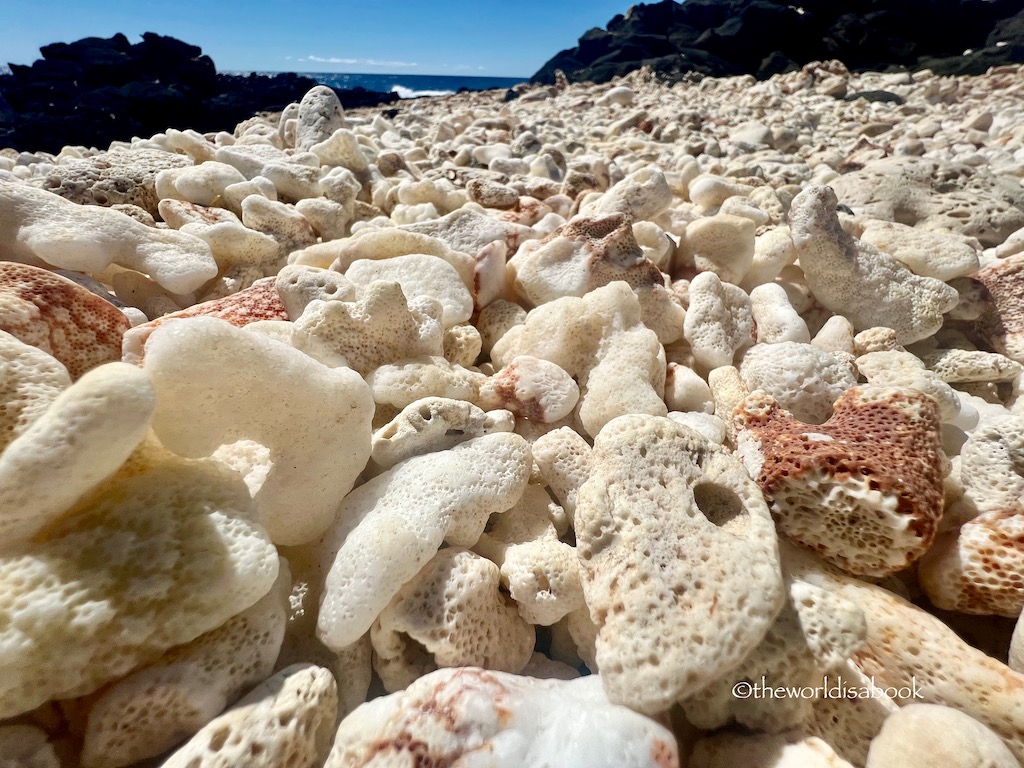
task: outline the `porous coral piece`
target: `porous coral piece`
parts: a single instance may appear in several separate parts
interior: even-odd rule
[[[1018,184],[1007,179],[967,165],[913,157],[890,157],[869,162],[864,168],[836,177],[830,182],[839,198],[857,213],[931,230],[945,229],[977,238],[984,247],[998,246],[1013,232],[1024,225],[1024,197]]]
[[[20,183],[0,179],[0,259],[35,264],[40,260],[54,267],[90,273],[100,272],[112,263],[148,274],[160,285],[176,293],[188,293],[217,275],[217,266],[206,243],[196,237],[171,230],[149,227],[118,211],[101,207],[77,205],[54,194]]]
[[[683,336],[690,344],[694,359],[702,366],[713,368],[730,365],[737,351],[752,342],[753,322],[750,299],[744,291],[735,285],[724,283],[712,272],[702,272],[691,281],[689,287],[689,303],[683,324]]]
[[[531,484],[513,508],[489,521],[487,529],[473,549],[499,565],[503,584],[517,603],[519,614],[530,624],[551,626],[576,609],[585,608],[579,572],[580,568],[575,548],[560,541],[558,537],[566,532],[570,523],[563,509],[553,502],[543,487]]]
[[[609,702],[596,675],[569,681],[543,680],[474,668],[440,669],[417,680],[407,690],[369,701],[346,718],[339,727],[326,768],[357,768],[385,762],[397,765],[457,765],[483,753],[494,768],[515,768],[526,765],[557,765],[570,768],[679,768],[676,742],[670,731],[651,719]]]
[[[63,768],[55,748],[50,742],[48,735],[43,729],[28,724],[8,724],[0,727],[0,768]]]
[[[445,329],[443,341],[443,350],[445,359],[454,364],[467,368],[473,366],[479,357],[482,350],[482,338],[478,330],[472,324],[464,323]]]
[[[517,250],[522,242],[536,238],[536,233],[528,226],[506,222],[482,214],[468,208],[459,208],[451,213],[433,220],[414,224],[404,225],[401,229],[408,232],[423,234],[438,238],[454,250],[467,254],[476,254],[485,246],[494,241],[500,241],[505,244],[508,252],[513,253]]]
[[[70,160],[53,166],[44,175],[31,179],[30,183],[79,204],[105,206],[128,204],[138,206],[153,215],[157,214],[158,197],[155,184],[157,173],[168,168],[184,168],[193,164],[188,157],[160,150],[136,148],[130,151],[119,149],[101,153],[88,158]]]
[[[219,269],[224,270],[239,265],[251,265],[263,268],[270,268],[280,259],[282,252],[280,244],[272,237],[244,226],[239,218],[232,212],[224,209],[209,208],[182,201],[167,199],[160,201],[159,210],[165,221],[173,228],[199,238],[208,244]]]
[[[661,271],[644,256],[634,237],[629,217],[620,212],[599,216],[577,215],[542,240],[532,240],[524,243],[508,262],[509,274],[519,295],[535,306],[563,296],[582,296],[591,290],[617,280],[625,281],[632,287],[664,285]]]
[[[887,719],[880,733],[872,740],[865,768],[896,768],[907,765],[941,765],[950,768],[974,768],[979,765],[994,768],[1019,768],[1020,764],[996,733],[970,716],[953,708],[931,704],[912,703],[902,708]]]
[[[42,416],[61,392],[71,385],[71,379],[65,367],[51,355],[22,341],[8,333],[0,331],[0,453]]]
[[[331,301],[354,301],[356,297],[356,287],[344,276],[330,270],[309,266],[295,264],[286,266],[276,275],[275,288],[289,320],[297,320],[302,314],[308,304],[314,300]]]
[[[897,704],[925,703],[945,705],[971,716],[996,732],[1020,761],[1024,755],[1024,719],[1019,706],[1024,677],[1001,662],[970,646],[940,620],[884,588],[845,575],[803,550],[782,546],[784,561],[794,574],[860,606],[867,621],[866,644],[852,656],[852,662],[861,673],[877,687],[893,693]]]
[[[309,150],[314,145],[326,140],[332,136],[336,130],[345,128],[344,111],[336,93],[328,86],[316,85],[305,94],[299,103],[295,133],[295,149],[299,151]]]
[[[895,386],[915,389],[928,395],[934,399],[939,408],[939,417],[944,422],[952,421],[959,413],[961,408],[957,393],[936,374],[926,369],[925,364],[913,354],[899,350],[868,352],[855,359],[855,363],[860,373],[871,385],[882,386]]]
[[[410,403],[386,425],[373,433],[371,458],[378,467],[386,470],[405,460],[414,456],[446,450],[464,441],[496,432],[512,432],[515,420],[507,410],[485,412],[473,404],[461,400],[438,397],[427,397]]]
[[[672,191],[662,170],[652,164],[631,173],[611,187],[600,199],[595,207],[596,213],[601,214],[621,213],[636,221],[653,219],[668,208],[672,201]]]
[[[746,351],[738,370],[748,391],[763,390],[773,397],[798,420],[810,424],[821,424],[832,414],[833,404],[844,392],[857,384],[851,364],[809,344],[788,341],[775,344],[757,344]]]
[[[78,505],[76,513],[47,531],[45,541],[23,546],[20,552],[0,558],[0,644],[7,649],[0,663],[0,717],[10,717],[32,709],[47,701],[84,695],[216,627],[253,604],[269,590],[278,574],[278,557],[264,530],[251,520],[252,504],[242,480],[213,462],[182,460],[157,447],[142,451],[98,491]]]
[[[520,617],[514,602],[501,592],[498,565],[468,550],[450,546],[438,552],[395,596],[374,623],[370,633],[375,652],[375,668],[388,692],[404,689],[419,677],[439,667],[476,666],[497,671],[517,673],[529,662],[535,641],[535,629]]]
[[[665,400],[670,411],[689,412],[708,412],[714,408],[710,387],[703,378],[689,367],[670,361],[667,366],[665,392]]]
[[[399,363],[382,365],[365,376],[372,391],[375,403],[403,408],[415,401],[427,397],[441,397],[476,402],[480,401],[479,390],[488,379],[482,373],[449,363],[444,357],[433,356],[407,359]]]
[[[528,315],[527,311],[515,303],[499,299],[482,309],[476,319],[476,326],[481,335],[482,347],[482,352],[490,355],[493,348],[499,339],[513,327],[524,324]]]
[[[129,320],[118,308],[68,279],[42,268],[11,262],[0,262],[0,329],[52,355],[64,365],[75,380],[96,365],[119,360],[123,334],[131,327]]]
[[[756,286],[750,292],[751,310],[759,343],[770,343],[789,342],[810,343],[810,334],[806,323],[792,305],[784,287],[776,283],[769,283]]]
[[[287,311],[276,288],[276,281],[273,276],[257,280],[247,288],[220,298],[206,301],[166,315],[134,327],[125,333],[122,342],[122,358],[125,362],[140,363],[144,357],[146,344],[153,332],[170,321],[194,318],[213,318],[225,321],[236,327],[243,327],[251,323],[266,320],[289,320]]]
[[[912,270],[915,274],[945,281],[972,274],[979,269],[978,251],[964,236],[948,232],[938,232],[912,227],[900,223],[871,219],[865,225],[858,239],[892,256]]]
[[[443,352],[443,331],[440,320],[441,305],[432,299],[423,298],[409,302],[398,283],[378,281],[370,284],[357,302],[312,300],[296,322],[292,343],[299,349],[303,349],[305,336],[314,336],[344,358],[353,369],[364,375],[381,365],[424,355],[442,356]]]
[[[795,734],[785,735],[745,735],[730,733],[723,733],[699,739],[696,743],[690,757],[689,768],[735,768],[740,765],[746,768],[853,768],[853,765],[840,757],[830,745],[818,737]]]
[[[220,627],[166,653],[155,662],[106,687],[87,703],[87,720],[83,738],[82,763],[85,768],[117,768],[159,755],[186,738],[190,737],[238,699],[244,690],[264,680],[271,674],[281,646],[287,620],[291,576],[286,562],[282,561],[277,579],[269,592],[248,609],[232,617]]]
[[[532,452],[538,474],[570,517],[575,513],[579,489],[589,476],[592,456],[592,449],[585,439],[569,427],[561,427],[537,438],[532,445]]]
[[[320,557],[321,567],[328,572],[318,622],[318,637],[330,648],[337,649],[353,643],[370,628],[374,620],[395,595],[437,551],[443,541],[456,546],[472,546],[481,535],[489,515],[510,509],[524,492],[530,472],[529,447],[523,438],[509,432],[478,437],[441,452],[414,457],[366,482],[346,497],[336,515],[336,522],[325,537]]]
[[[317,242],[317,236],[309,222],[292,206],[256,195],[250,195],[241,202],[241,216],[243,224],[248,228],[269,236],[278,242],[283,256]]]
[[[943,506],[942,463],[937,406],[931,398],[912,389],[860,386],[849,389],[835,403],[832,418],[820,425],[807,425],[792,417],[773,398],[762,391],[752,393],[736,409],[737,450],[751,476],[755,478],[768,498],[781,535],[817,551],[822,557],[855,575],[883,576],[903,568],[919,558],[933,541]]]
[[[708,271],[716,274],[724,282],[740,284],[752,264],[755,251],[755,239],[756,225],[749,219],[724,213],[720,213],[710,217],[699,218],[687,225],[685,236],[681,239],[679,255],[685,263],[691,264],[700,272]]]
[[[446,328],[468,321],[473,313],[473,299],[454,267],[439,257],[421,254],[410,254],[379,260],[358,260],[352,263],[344,274],[359,290],[364,290],[374,281],[398,282],[408,300],[412,301],[418,297],[431,297],[442,305],[442,325]]]
[[[522,418],[541,423],[553,423],[571,414],[579,399],[579,387],[569,374],[555,364],[545,360],[527,356],[518,356],[480,385],[478,402],[488,410],[503,408]]]
[[[588,434],[594,435],[610,420],[625,413],[647,413],[660,416],[668,413],[663,399],[665,370],[664,351],[654,332],[642,325],[639,300],[626,283],[619,281],[590,292],[582,298],[564,297],[531,310],[524,325],[512,328],[492,349],[492,361],[503,366],[522,354],[547,360],[557,365],[577,380],[580,387],[579,419]]]
[[[978,321],[979,330],[994,349],[1019,363],[1024,364],[1024,253],[991,264],[974,275],[973,279],[981,283],[987,291],[988,305]]]
[[[231,709],[212,721],[162,764],[162,768],[231,768],[243,764],[250,768],[313,768],[322,762],[329,750],[338,706],[337,684],[329,671],[316,665],[298,664],[282,670],[254,689]]]
[[[993,381],[997,382],[1012,381],[1019,376],[1024,368],[1021,364],[1000,354],[979,350],[957,349],[937,349],[919,356],[921,360],[929,370],[934,372],[944,381],[948,383],[981,382]]]
[[[171,188],[178,198],[202,206],[211,206],[218,202],[226,187],[246,181],[246,177],[234,166],[218,161],[208,161],[197,165],[161,173],[158,179],[158,189],[162,192],[169,192]]]
[[[596,437],[590,477],[580,490],[574,520],[586,602],[597,629],[597,661],[608,698],[643,712],[657,713],[703,688],[744,659],[764,637],[785,602],[774,527],[760,491],[730,454],[686,427],[664,418],[631,415],[612,420]]]
[[[830,673],[862,645],[866,631],[864,615],[858,606],[821,588],[786,574],[787,602],[762,641],[738,667],[681,703],[688,721],[702,729],[711,730],[721,727],[733,720],[753,730],[775,733],[804,724],[821,695],[817,688],[838,681]],[[739,685],[752,682],[764,687],[814,691],[813,695],[778,698],[758,695],[736,695],[745,691]]]
[[[152,426],[169,449],[190,457],[209,456],[223,445],[239,441],[254,441],[268,450],[266,477],[253,494],[259,518],[276,543],[290,545],[308,542],[326,531],[339,502],[352,487],[369,458],[373,405],[369,389],[358,373],[346,368],[329,368],[293,348],[234,327],[216,318],[195,318],[159,327],[147,343],[145,368],[157,391],[157,407]],[[302,391],[302,396],[282,397],[282,393]]]
[[[0,453],[0,547],[0,551],[11,551],[65,514],[76,502],[117,471],[145,437],[156,406],[154,389],[144,372],[125,363],[110,363],[90,371],[54,399],[50,407]]]
[[[966,521],[959,527],[944,531],[922,559],[919,571],[921,585],[934,604],[942,608],[972,614],[992,614],[1017,617],[1024,606],[1024,451],[1024,419],[1018,416],[1004,416],[986,421],[972,433],[962,448],[960,474],[967,500],[980,514]]]
[[[811,185],[794,198],[789,214],[792,236],[807,284],[816,299],[833,313],[844,315],[858,330],[883,325],[894,329],[901,344],[907,344],[926,338],[942,327],[943,315],[957,305],[960,299],[955,289],[934,278],[917,276],[895,259],[867,244],[853,239],[843,231],[836,214],[837,196],[830,188]]]

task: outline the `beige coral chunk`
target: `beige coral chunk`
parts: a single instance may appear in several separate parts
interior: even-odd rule
[[[449,362],[466,368],[474,366],[482,350],[482,338],[477,328],[469,323],[463,323],[444,330],[443,349],[444,356]]]
[[[1023,365],[1000,354],[978,350],[956,349],[937,349],[932,352],[921,355],[921,360],[929,370],[933,371],[944,381],[948,383],[1003,381],[1012,381],[1024,371]]]
[[[857,384],[857,380],[851,364],[810,344],[787,341],[775,344],[757,344],[745,352],[738,370],[748,391],[763,390],[773,397],[798,420],[812,424],[822,423],[832,414],[834,402],[846,391]]]
[[[47,353],[22,341],[8,333],[0,331],[0,406],[0,453],[42,416],[61,392],[71,385],[71,379],[64,365]]]
[[[569,427],[561,427],[538,438],[532,445],[532,454],[540,477],[571,518],[575,512],[579,489],[589,476],[592,457],[592,448],[583,437]]]
[[[183,168],[192,165],[190,158],[161,150],[135,148],[129,151],[121,149],[104,152],[88,158],[70,160],[53,166],[43,175],[29,180],[33,185],[57,194],[75,203],[85,205],[110,206],[121,204],[133,204],[155,215],[159,198],[156,192],[156,175],[166,168]]]
[[[543,680],[474,668],[440,669],[414,682],[407,690],[369,701],[346,718],[339,727],[326,768],[360,768],[371,765],[470,765],[478,755],[492,768],[520,768],[524,766],[556,765],[566,768],[679,768],[678,752],[673,734],[655,721],[608,701],[596,675],[569,681]]]
[[[370,284],[357,302],[312,300],[295,324],[292,343],[301,350],[305,335],[316,337],[345,359],[353,369],[364,375],[381,365],[423,355],[441,356],[443,352],[443,330],[440,319],[442,307],[435,301],[424,298],[408,302],[399,283],[378,281]]]
[[[335,524],[324,539],[320,562],[328,573],[318,621],[318,636],[329,648],[339,649],[356,641],[403,586],[435,554],[444,540],[455,546],[472,546],[481,535],[489,515],[510,509],[524,492],[530,472],[529,448],[524,439],[510,432],[480,436],[441,452],[414,457],[363,484],[347,496],[338,511]]]
[[[308,150],[314,145],[331,137],[335,131],[345,127],[345,117],[343,108],[334,90],[326,86],[317,85],[303,95],[298,108],[295,141],[295,148],[300,151]]]
[[[753,262],[755,251],[755,239],[756,225],[750,219],[725,213],[719,213],[714,216],[699,218],[687,225],[685,235],[681,240],[679,254],[687,263],[692,263],[699,272],[709,271],[717,275],[725,283],[740,284]]]
[[[810,343],[810,334],[806,323],[793,306],[784,287],[777,283],[766,283],[755,287],[750,291],[751,311],[757,335],[757,342],[764,343],[795,342]]]
[[[275,277],[260,278],[249,287],[221,298],[209,300],[163,316],[130,329],[122,339],[122,355],[125,362],[141,363],[145,353],[145,345],[154,331],[170,321],[192,318],[217,318],[238,327],[265,320],[288,320],[288,314],[275,285]]]
[[[278,573],[278,556],[262,528],[249,519],[253,506],[242,480],[212,462],[183,461],[158,448],[147,448],[76,509],[78,513],[47,532],[47,540],[0,559],[0,644],[6,650],[0,662],[0,718],[28,711],[48,700],[82,696],[214,628],[253,604],[269,590]]]
[[[978,252],[963,235],[917,228],[894,222],[871,219],[865,225],[860,235],[860,240],[897,259],[916,274],[945,281],[969,275],[977,271],[979,267]]]
[[[382,365],[367,374],[365,378],[371,389],[375,403],[388,405],[398,408],[404,408],[417,400],[427,397],[439,397],[478,402],[480,389],[487,379],[482,373],[450,363],[443,357],[431,356],[411,358],[398,363]]]
[[[621,213],[636,221],[653,219],[668,208],[672,201],[672,191],[662,170],[654,165],[648,165],[631,173],[611,187],[600,199],[595,208],[596,212],[602,214]]]
[[[304,265],[292,264],[286,266],[278,272],[275,282],[275,288],[289,320],[297,320],[302,314],[308,304],[314,300],[331,301],[354,301],[356,297],[356,288],[345,276],[327,269]]]
[[[85,272],[100,272],[112,263],[147,273],[162,286],[176,293],[188,293],[217,275],[217,267],[208,247],[202,240],[179,232],[149,227],[120,212],[107,208],[77,205],[54,194],[19,183],[0,180],[0,259],[34,264],[39,259],[55,267]]]
[[[837,678],[829,674],[863,644],[866,631],[864,615],[858,606],[819,587],[786,574],[787,602],[763,640],[738,667],[683,702],[682,706],[689,722],[706,730],[717,729],[733,720],[753,730],[773,733],[803,725],[822,696],[821,687],[836,684]],[[800,690],[802,695],[777,698],[766,693],[766,688]],[[752,682],[762,687],[759,693],[738,687]],[[803,690],[813,694],[804,696]]]
[[[579,399],[579,387],[569,374],[552,362],[528,356],[518,356],[479,386],[479,403],[486,409],[504,408],[516,415],[529,420],[544,423],[556,422],[571,414]]]
[[[32,725],[19,724],[0,725],[0,768],[62,768],[61,762],[45,731]]]
[[[829,187],[809,186],[794,198],[789,214],[792,236],[807,284],[816,299],[833,313],[845,316],[858,330],[882,325],[895,329],[900,342],[904,344],[921,340],[935,333],[942,326],[943,314],[957,306],[959,296],[955,289],[934,278],[917,276],[895,259],[867,244],[853,239],[842,230],[836,214],[836,194]]]
[[[48,409],[0,453],[0,547],[0,551],[10,551],[61,517],[79,500],[116,472],[145,437],[156,408],[155,390],[144,372],[125,363],[111,363],[92,370],[56,397]]]
[[[449,547],[438,552],[394,597],[378,617],[370,632],[375,652],[375,668],[389,692],[404,689],[419,677],[439,667],[476,666],[496,671],[519,673],[530,660],[535,642],[535,630],[519,616],[515,603],[500,591],[499,566],[467,549]]]
[[[854,768],[851,764],[838,755],[828,743],[815,736],[801,737],[797,734],[789,735],[745,735],[729,733],[723,733],[699,739],[696,743],[690,757],[689,768],[784,768]]]
[[[691,282],[689,288],[689,303],[684,320],[683,335],[690,344],[694,358],[700,364],[708,368],[713,368],[730,365],[737,351],[752,343],[753,321],[750,299],[744,291],[735,285],[722,282],[714,272],[701,272]]]
[[[190,457],[208,456],[225,444],[251,439],[269,450],[269,464],[264,481],[253,494],[259,518],[277,544],[292,545],[311,541],[327,529],[341,500],[352,487],[369,458],[373,404],[368,386],[354,371],[346,368],[329,368],[295,349],[212,318],[194,318],[161,326],[148,341],[145,367],[157,392],[157,409],[153,423],[157,435],[171,450]]]
[[[668,419],[633,415],[613,420],[597,435],[589,480],[581,487],[574,519],[587,606],[598,629],[597,660],[610,699],[647,713],[657,713],[703,688],[742,661],[766,634],[785,602],[774,527],[760,491],[732,456],[691,430]]]
[[[887,350],[864,353],[856,359],[855,363],[860,373],[871,385],[904,387],[915,389],[931,397],[938,404],[940,418],[944,423],[954,420],[960,412],[961,406],[957,393],[937,374],[927,369],[921,360],[909,352],[898,350]]]
[[[232,617],[220,627],[166,653],[155,662],[104,688],[97,698],[89,700],[82,752],[82,763],[85,768],[116,768],[159,755],[195,733],[240,697],[244,690],[266,679],[272,672],[285,633],[291,577],[286,561],[282,561],[278,576],[270,591],[250,608]]]
[[[768,498],[781,535],[815,550],[831,562],[854,574],[881,576],[900,570],[919,558],[933,541],[943,506],[941,449],[937,408],[931,398],[912,389],[860,386],[848,390],[836,401],[832,418],[820,425],[807,425],[795,419],[764,391],[753,392],[736,408],[737,452]]]
[[[118,308],[68,279],[47,270],[25,264],[0,261],[0,329],[52,355],[64,365],[73,378],[77,378],[93,367],[120,359],[122,336],[130,327],[130,322]]]
[[[462,442],[496,432],[512,432],[515,420],[508,411],[500,410],[485,412],[471,403],[451,398],[429,397],[411,402],[393,420],[373,433],[371,455],[374,462],[380,469],[386,470],[407,459],[420,455],[449,449]]]
[[[663,399],[666,364],[664,351],[655,333],[642,324],[640,304],[635,294],[625,282],[618,281],[592,291],[582,298],[565,297],[540,306],[530,312],[524,325],[514,327],[492,348],[492,359],[496,365],[506,365],[518,356],[525,355],[547,360],[559,366],[579,383],[581,395],[578,410],[580,420],[587,433],[594,435],[610,420],[625,413],[645,413],[661,416],[668,412]]]
[[[872,740],[865,768],[898,768],[909,765],[931,765],[949,768],[1020,768],[1020,763],[995,732],[968,715],[955,709],[941,705],[912,703],[892,714],[886,721],[880,733]]]
[[[599,216],[576,216],[541,240],[532,240],[523,244],[508,263],[509,276],[518,294],[531,304],[537,305],[565,296],[582,296],[593,289],[617,280],[625,281],[633,288],[663,284],[662,272],[645,257],[633,234],[630,218],[621,212]]]
[[[996,732],[1020,761],[1024,755],[1024,717],[1020,705],[1024,684],[1024,676],[966,643],[940,620],[881,587],[842,574],[805,551],[783,547],[784,559],[796,575],[859,605],[867,621],[866,645],[852,657],[856,667],[878,687],[898,694],[896,704],[925,703],[942,704],[969,715]]]
[[[313,768],[322,763],[330,748],[338,701],[336,681],[328,670],[314,665],[298,664],[282,670],[254,689],[231,709],[212,721],[162,764],[162,768],[234,768],[243,764],[248,768]]]
[[[411,254],[387,259],[361,259],[352,263],[344,274],[359,290],[364,290],[373,282],[378,280],[396,282],[400,285],[407,299],[411,301],[418,297],[429,297],[439,301],[442,307],[442,325],[446,328],[468,321],[473,313],[473,299],[454,267],[439,257],[425,254]]]
[[[454,250],[466,254],[476,254],[485,246],[494,241],[500,241],[505,244],[509,253],[514,253],[522,242],[538,237],[532,228],[523,225],[506,222],[477,212],[469,208],[460,208],[440,218],[414,224],[405,225],[401,228],[408,232],[423,234],[438,238]]]
[[[961,452],[961,475],[966,497],[980,513],[957,528],[944,531],[921,560],[919,574],[921,585],[933,603],[938,607],[970,614],[992,614],[1013,617],[1019,616],[1024,606],[1024,419],[1017,416],[1006,416],[986,422],[971,434]]]
[[[981,332],[997,351],[1024,365],[1024,254],[1019,254],[990,264],[972,277],[983,285],[990,299],[989,304],[978,323]]]

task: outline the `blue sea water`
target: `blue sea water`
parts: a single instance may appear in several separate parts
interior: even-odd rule
[[[338,89],[348,89],[359,87],[381,92],[395,92],[402,98],[411,98],[452,94],[463,88],[471,90],[505,89],[525,81],[529,78],[488,77],[444,75],[384,74],[363,74],[308,72],[298,72],[296,73],[316,80],[321,84]]]

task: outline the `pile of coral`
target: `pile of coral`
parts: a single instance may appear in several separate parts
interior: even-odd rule
[[[577,47],[558,52],[533,77],[534,82],[552,83],[559,68],[573,80],[604,82],[645,65],[676,79],[691,72],[718,77],[751,73],[762,79],[816,60],[839,59],[853,69],[883,71],[889,68],[929,68],[940,74],[982,74],[991,66],[1024,62],[1024,11],[1016,0],[696,0],[660,0],[651,4],[639,3],[611,19],[605,28],[594,28],[581,35]]]
[[[425,765],[564,766],[1020,766],[1024,753],[1024,467],[1024,71],[1004,66],[979,77],[853,74],[832,60],[758,83],[750,76],[664,86],[642,71],[608,86],[527,87],[510,104],[496,91],[419,101],[394,114],[343,109],[333,91],[317,86],[274,118],[249,118],[228,133],[169,130],[98,151],[67,145],[57,155],[0,150],[0,764],[52,768]],[[836,100],[837,93],[886,93],[887,98]]]

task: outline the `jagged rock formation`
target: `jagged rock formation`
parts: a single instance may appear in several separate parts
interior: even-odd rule
[[[11,74],[0,76],[0,145],[28,151],[57,151],[66,144],[106,147],[112,140],[127,140],[134,136],[149,136],[168,127],[191,128],[203,132],[228,128],[260,111],[280,110],[317,84],[312,79],[289,73],[272,76],[218,74],[213,60],[198,47],[173,38],[145,32],[141,42],[133,44],[122,33],[109,38],[89,37],[69,43],[56,43],[40,48],[43,57],[30,66],[10,64]],[[359,89],[338,92],[343,105],[352,107],[395,102],[398,96]]]
[[[688,0],[684,3],[668,1],[636,5],[610,21],[606,29],[594,28],[583,34],[577,47],[559,52],[532,77],[533,82],[553,83],[555,71],[560,69],[573,81],[604,82],[645,65],[675,80],[690,71],[715,77],[751,73],[762,79],[816,60],[839,59],[854,71],[929,67],[938,74],[982,74],[992,65],[1024,61],[1024,14],[1018,0],[817,0]]]

